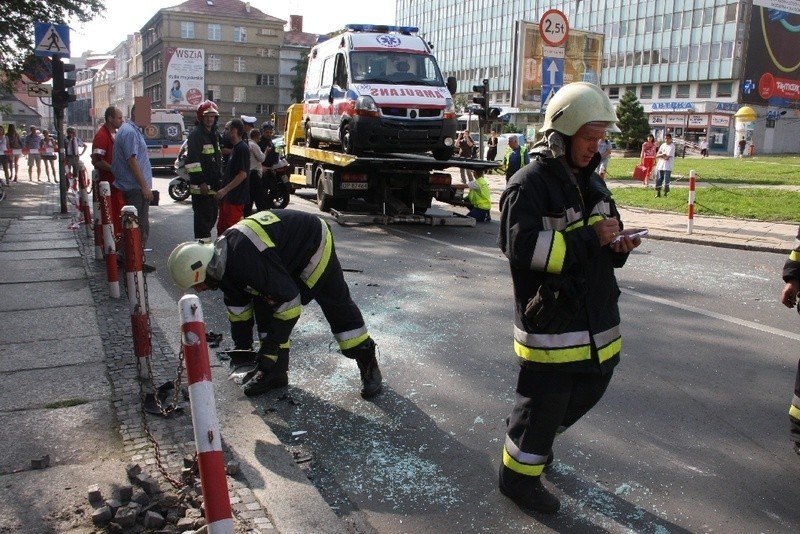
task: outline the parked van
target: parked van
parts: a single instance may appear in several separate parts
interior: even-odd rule
[[[428,43],[417,35],[418,28],[396,26],[348,25],[343,32],[313,47],[309,56],[304,95],[304,128],[307,147],[315,148],[322,142],[340,145],[346,153],[357,154],[367,151],[421,153],[431,151],[436,159],[448,160],[453,152],[457,126],[453,95],[457,82],[452,76],[445,82]]]
[[[143,126],[142,130],[148,149],[148,154],[152,168],[163,167],[172,168],[180,150],[182,144],[186,137],[184,119],[180,112],[172,110],[154,109],[151,113],[150,124]]]

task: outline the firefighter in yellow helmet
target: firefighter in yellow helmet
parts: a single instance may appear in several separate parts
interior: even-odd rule
[[[231,325],[231,334],[237,349],[249,349],[252,344],[252,329],[255,318],[260,343],[257,374],[243,386],[245,394],[251,396],[288,385],[288,375],[290,336],[304,305],[314,299],[322,310],[341,351],[346,357],[356,360],[362,382],[361,397],[370,398],[381,392],[382,378],[375,355],[375,345],[366,328],[361,312],[352,299],[335,251],[332,234],[326,222],[316,216],[293,210],[273,210],[259,212],[238,222],[228,229],[213,243],[198,241],[180,244],[172,252],[168,261],[168,270],[173,281],[183,290],[222,289]]]
[[[541,483],[542,472],[553,460],[553,445],[556,435],[574,424],[600,400],[619,361],[621,346],[617,283],[613,269],[622,267],[630,253],[642,240],[625,232],[611,194],[595,171],[602,157],[596,151],[607,130],[616,130],[617,116],[606,94],[598,86],[581,82],[564,85],[553,97],[546,110],[542,137],[531,150],[531,163],[513,174],[500,200],[501,220],[499,246],[510,262],[515,306],[514,349],[520,366],[516,388],[516,402],[508,419],[499,478],[500,491],[524,509],[553,514],[560,509],[560,500]]]

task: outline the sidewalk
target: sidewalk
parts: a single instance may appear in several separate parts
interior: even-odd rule
[[[97,508],[88,502],[88,488],[97,484],[104,499],[119,499],[124,487],[132,485],[125,469],[133,462],[157,480],[156,488],[146,498],[154,510],[179,493],[157,469],[157,454],[168,474],[180,474],[185,456],[193,456],[195,448],[188,403],[183,403],[184,412],[168,417],[147,416],[148,428],[160,447],[153,447],[142,421],[128,299],[109,299],[103,263],[94,259],[94,246],[83,225],[71,230],[75,209],[70,205],[69,214],[61,214],[58,185],[28,182],[26,168],[0,204],[0,342],[0,425],[4,428],[2,446],[5,452],[0,462],[0,531],[26,533],[55,532],[94,533],[90,518]],[[250,423],[263,422],[249,404],[234,407],[237,424],[221,420],[226,460],[235,459],[242,465],[241,473],[227,477],[237,532],[345,532],[344,522],[336,517],[268,428],[253,432]],[[685,215],[621,209],[627,227],[648,227],[651,238],[786,254],[792,247],[797,226],[717,218],[695,218],[693,234],[687,234]],[[155,320],[152,325],[153,372],[156,386],[174,378],[179,358]],[[502,176],[488,177],[496,203],[506,183]],[[175,305],[164,295],[152,295],[151,302],[160,298],[164,307]]]
[[[688,232],[688,214],[680,214],[654,211],[645,209],[618,207],[626,228],[647,228],[649,232],[647,239],[655,239],[714,246],[728,248],[787,254],[793,247],[798,228],[797,224],[763,222],[719,217],[694,216],[691,233]],[[493,175],[486,175],[493,197],[494,209],[498,210],[497,204],[505,186],[505,176]],[[608,184],[610,188],[630,186],[639,182],[616,180]],[[688,195],[687,187],[680,185],[675,185],[672,194]]]

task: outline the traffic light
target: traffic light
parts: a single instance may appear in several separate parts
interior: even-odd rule
[[[68,90],[75,86],[76,80],[73,78],[66,78],[64,73],[75,71],[75,64],[64,64],[60,58],[56,57],[52,61],[53,89],[52,98],[52,103],[55,108],[64,109],[68,106],[68,103],[76,101],[76,96]]]
[[[487,119],[490,120],[497,120],[502,112],[501,108],[495,107],[490,107],[487,111]]]
[[[487,83],[483,85],[474,85],[473,90],[478,94],[473,97],[473,102],[485,110],[487,102],[486,96],[487,96],[488,80],[483,80]]]

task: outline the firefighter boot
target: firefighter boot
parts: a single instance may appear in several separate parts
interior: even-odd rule
[[[356,360],[360,373],[362,384],[361,394],[362,398],[367,399],[371,398],[377,395],[382,390],[382,376],[375,355],[375,344],[373,339],[369,338],[357,346],[342,352],[347,357]]]
[[[278,349],[278,356],[259,355],[258,362],[258,371],[254,377],[246,383],[243,389],[246,396],[255,396],[276,389],[288,386],[288,349]]]
[[[501,465],[499,477],[499,489],[502,494],[510,499],[523,509],[530,510],[546,514],[556,514],[560,508],[560,500],[549,492],[542,483],[539,476],[526,476],[512,471]]]

